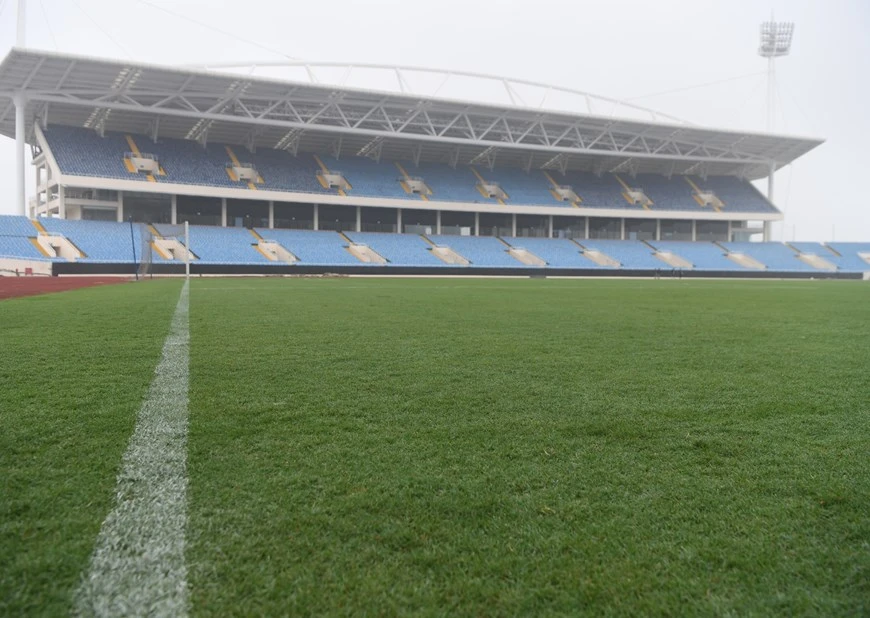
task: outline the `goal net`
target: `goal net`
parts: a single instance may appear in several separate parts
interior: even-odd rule
[[[135,272],[137,280],[149,277],[153,275],[155,265],[162,264],[185,264],[185,275],[189,277],[190,268],[189,229],[186,222],[178,225],[166,224],[131,224],[131,242],[133,253],[133,258],[136,268]]]

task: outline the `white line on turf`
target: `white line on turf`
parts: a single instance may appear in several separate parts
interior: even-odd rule
[[[154,377],[142,406],[117,479],[116,504],[103,523],[86,573],[74,598],[74,613],[81,616],[185,616],[188,609],[187,571],[184,554],[188,480],[186,467],[189,367],[189,284],[185,281]]]

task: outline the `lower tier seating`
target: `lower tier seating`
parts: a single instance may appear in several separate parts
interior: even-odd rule
[[[834,266],[838,272],[852,273],[870,272],[870,263],[863,256],[870,256],[870,243],[731,243],[584,239],[580,240],[513,237],[430,235],[318,231],[259,228],[255,229],[190,226],[190,248],[199,264],[285,266],[288,262],[271,260],[256,247],[261,239],[276,242],[294,256],[297,264],[305,266],[376,266],[377,262],[365,261],[351,245],[364,245],[386,260],[386,267],[444,267],[449,265],[433,253],[433,246],[448,247],[459,264],[472,268],[670,270],[671,264],[655,255],[666,251],[687,264],[683,269],[744,273],[762,268],[769,272],[827,273]],[[94,263],[139,263],[142,259],[143,241],[148,242],[151,230],[142,224],[79,220],[43,219],[32,221],[22,217],[0,216],[0,258],[38,260],[47,258],[34,241],[41,233],[63,237],[84,254],[78,261]],[[743,266],[727,257],[729,252],[741,253],[758,263],[758,268]],[[158,225],[156,232],[177,237],[178,228]],[[800,259],[800,254],[821,256],[825,263],[816,264]],[[153,262],[179,261],[151,252]]]

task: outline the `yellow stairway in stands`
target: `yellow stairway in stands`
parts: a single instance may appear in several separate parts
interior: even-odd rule
[[[632,199],[630,193],[630,188],[628,184],[623,181],[619,175],[613,173],[613,175],[623,188],[624,189],[623,196],[629,204],[635,205],[635,203]],[[640,204],[646,210],[650,210],[650,207],[646,204]]]
[[[706,205],[702,199],[698,195],[701,191],[697,184],[693,182],[689,176],[684,176],[684,178],[694,191],[693,196],[694,199],[700,206],[705,207]],[[721,212],[721,209],[714,205],[713,208],[716,212]]]
[[[560,202],[564,202],[559,194],[555,190],[559,185],[551,175],[546,171],[542,170],[545,176],[552,185],[550,192],[556,200]],[[572,206],[579,209],[582,199],[578,196],[577,200],[571,202]]]
[[[239,161],[231,147],[227,145],[225,149],[233,165],[240,167],[241,165]],[[249,181],[247,184],[248,188],[252,190],[257,190],[256,184],[262,184],[264,181],[262,177],[258,174],[256,183]],[[239,181],[239,178],[232,168],[227,167],[226,170],[229,177],[233,182]]]
[[[125,137],[129,148],[135,157],[141,157],[141,152],[132,136],[128,134]],[[138,173],[131,160],[125,157],[124,162],[126,169],[131,173]],[[147,174],[146,179],[150,182],[156,182],[156,179],[153,174]],[[158,164],[158,175],[165,175],[165,170]]]
[[[404,179],[399,183],[402,187],[408,194],[412,194],[412,191],[410,187],[407,183],[408,180],[410,180],[410,176],[404,168],[399,162],[394,163],[402,175]],[[420,198],[425,201],[429,201],[429,197],[422,193],[418,193]]]
[[[315,154],[313,156],[315,160],[321,169],[324,174],[329,173],[329,169],[328,168],[319,157]],[[323,188],[329,189],[328,183],[323,176],[319,175],[318,174],[317,178]],[[342,196],[346,196],[347,194],[344,190],[339,188],[337,193]],[[352,187],[348,181],[348,187],[352,189]]]
[[[481,184],[477,185],[476,187],[483,197],[489,199],[493,199],[483,190],[482,184],[486,184],[486,180],[482,177],[474,167],[471,167],[471,170]],[[502,205],[505,205],[505,202],[501,198],[496,198],[497,202]]]

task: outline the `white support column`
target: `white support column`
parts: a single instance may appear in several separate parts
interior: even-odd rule
[[[553,225],[554,221],[553,219],[553,215],[549,215],[548,220],[548,238],[553,238]]]
[[[732,224],[733,222],[729,220],[728,222],[727,233],[727,239],[728,243],[733,241],[732,236]]]
[[[516,237],[517,235],[517,222],[516,213],[512,213],[512,237]]]
[[[401,208],[397,208],[397,233],[402,233],[402,210]]]
[[[621,226],[620,239],[622,240],[626,240],[625,233],[625,218],[621,218]]]
[[[274,229],[274,201],[269,200],[268,205],[268,225],[269,229]]]
[[[356,222],[355,231],[359,233],[359,232],[363,231],[361,229],[361,207],[357,205],[356,210]]]
[[[171,197],[171,225],[177,225],[177,195],[173,194]]]
[[[771,204],[774,204],[775,186],[775,175],[776,167],[775,162],[771,161],[769,164],[768,177],[768,199]],[[766,243],[772,241],[772,222],[766,220],[763,224],[763,239]],[[784,240],[785,222],[781,222],[783,234],[781,239]],[[772,57],[770,60],[772,65]]]
[[[66,219],[65,189],[65,187],[61,185],[58,185],[58,192],[59,214],[60,219]]]
[[[124,214],[123,195],[123,191],[118,191],[117,198],[117,222],[124,222]]]
[[[697,222],[696,220],[692,220],[692,234],[691,239],[693,242],[697,240]]]
[[[584,237],[585,239],[589,239],[590,226],[590,218],[587,216],[585,219],[585,233]]]
[[[657,218],[656,223],[655,241],[660,241],[661,239],[661,220]]]
[[[44,195],[40,188],[41,183],[40,181],[43,174],[42,170],[45,168],[45,164],[34,165],[36,194],[35,196],[37,209],[43,204],[45,203],[46,215],[50,217],[50,210],[48,207],[48,198],[47,191]],[[46,159],[43,156],[43,161]]]
[[[313,208],[313,227],[314,231],[319,230],[319,205],[314,203]]]
[[[227,227],[227,202],[226,198],[221,198],[221,227]]]
[[[475,230],[474,234],[475,236],[479,236],[480,227],[479,220],[479,212],[475,212]]]
[[[25,171],[25,121],[26,99],[22,93],[16,93],[13,99],[15,110],[16,170],[16,214],[27,216],[27,211],[26,206]],[[23,27],[21,21],[23,19],[19,14],[19,37],[22,37],[21,30]],[[21,8],[23,3],[19,3],[19,11]]]
[[[442,211],[438,210],[437,212],[436,210],[436,234],[439,235],[442,233]]]

